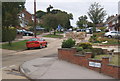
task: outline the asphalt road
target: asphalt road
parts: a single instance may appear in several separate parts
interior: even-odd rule
[[[2,77],[4,79],[16,79],[14,78],[19,79],[25,79],[23,78],[24,76],[17,72],[19,72],[18,69],[19,71],[19,66],[26,61],[27,61],[37,58],[41,57],[56,56],[57,54],[57,48],[59,48],[61,44],[62,40],[63,39],[58,39],[48,38],[46,39],[49,43],[48,42],[48,47],[46,48],[38,49],[34,49],[22,51],[19,52],[7,50],[2,50],[2,67],[1,67],[3,72]],[[18,77],[19,76],[21,77]]]

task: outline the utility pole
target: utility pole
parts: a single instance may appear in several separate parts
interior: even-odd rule
[[[36,0],[34,0],[34,35],[36,38]]]

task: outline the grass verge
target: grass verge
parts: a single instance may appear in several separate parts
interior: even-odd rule
[[[24,41],[14,42],[13,42],[11,46],[7,43],[1,45],[3,46],[1,47],[0,48],[4,49],[13,50],[17,50],[15,51],[20,50],[25,50],[26,48],[26,41],[28,40],[22,40]]]

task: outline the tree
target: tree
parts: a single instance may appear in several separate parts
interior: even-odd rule
[[[55,29],[59,26],[57,25],[60,25],[65,28],[70,28],[71,27],[70,23],[70,19],[73,19],[73,17],[72,13],[68,14],[67,12],[56,9],[51,10],[48,14],[47,12],[45,16],[44,14],[41,18],[41,19],[43,23],[42,23],[46,28],[47,29],[51,30],[52,29],[57,30]],[[55,24],[50,24],[53,23]],[[52,17],[53,17],[53,18],[52,19]],[[53,27],[53,25],[54,25],[54,26]]]
[[[40,10],[36,12],[36,16],[39,20],[43,15],[48,14],[45,12]]]
[[[70,28],[71,27],[70,22],[69,14],[63,13],[57,13],[56,15],[59,20],[59,24],[63,27],[66,28]]]
[[[47,9],[47,13],[50,13],[51,12],[50,9],[53,9],[53,6],[49,5],[49,7]]]
[[[82,28],[86,27],[84,26],[87,25],[88,20],[87,22],[87,16],[85,15],[83,16],[81,16],[77,19],[79,19],[77,22],[77,26],[81,28]]]
[[[91,22],[87,22],[88,27],[93,27],[95,25]]]
[[[15,36],[13,35],[16,35],[16,32],[12,32],[12,29],[16,30],[12,27],[18,26],[19,25],[19,21],[18,14],[23,8],[24,10],[24,6],[25,2],[3,2],[2,5],[2,25],[3,31],[1,32],[5,34],[1,34],[4,35],[1,37],[6,38],[8,38],[5,40],[9,42],[10,45],[11,43],[11,41],[15,39]],[[3,38],[2,40],[4,40]],[[5,32],[7,33],[4,33]],[[6,34],[8,35],[5,35]]]
[[[91,20],[94,24],[94,25],[98,24],[103,23],[105,15],[106,16],[107,15],[105,9],[104,11],[104,7],[103,9],[102,6],[98,3],[94,2],[96,3],[91,4],[91,7],[90,5],[88,15]]]
[[[46,29],[52,30],[50,29],[54,29],[54,36],[56,34],[55,31],[58,25],[59,25],[57,16],[50,13],[51,14],[47,14],[42,17],[43,21],[43,25],[46,27],[48,28]]]
[[[11,26],[15,26],[19,25],[19,21],[18,14],[23,8],[24,10],[24,6],[25,2],[3,2],[2,5],[2,26],[8,27]]]
[[[56,14],[59,20],[59,24],[63,27],[67,29],[71,28],[70,20],[74,19],[73,18],[73,17],[72,13],[70,13],[68,14],[67,12],[56,9],[54,9],[50,12],[53,14]]]

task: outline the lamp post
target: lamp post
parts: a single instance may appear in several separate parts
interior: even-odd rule
[[[36,0],[34,0],[34,35],[36,38]]]

